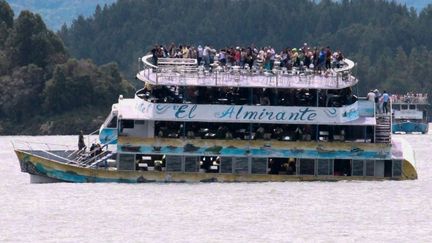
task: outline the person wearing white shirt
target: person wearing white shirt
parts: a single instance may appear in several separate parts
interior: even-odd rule
[[[370,90],[368,94],[367,95],[367,100],[372,101],[370,102],[375,102],[375,92],[374,94],[373,90]]]

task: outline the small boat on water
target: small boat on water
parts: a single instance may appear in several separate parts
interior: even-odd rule
[[[408,93],[405,95],[394,95],[391,97],[392,107],[392,133],[417,133],[428,134],[428,121],[427,109],[429,105],[428,100],[427,94],[415,93]]]
[[[359,81],[351,74],[355,63],[345,58],[325,71],[302,66],[283,66],[277,57],[272,68],[262,67],[259,60],[249,66],[235,65],[215,61],[209,65],[199,63],[193,58],[159,58],[156,63],[152,54],[140,58],[141,68],[136,77],[144,82],[144,88],[136,92],[135,97],[128,99],[120,96],[99,131],[99,147],[77,149],[58,149],[51,146],[41,147],[26,142],[14,144],[22,172],[30,174],[32,182],[118,182],[133,183],[156,182],[243,182],[298,181],[379,180],[397,180],[418,179],[414,164],[413,152],[408,143],[391,137],[391,115],[375,114],[374,103],[353,94],[352,89]]]

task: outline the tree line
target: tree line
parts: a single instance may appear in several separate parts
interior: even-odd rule
[[[0,134],[76,134],[82,129],[86,131],[91,131],[97,128],[108,113],[111,105],[117,98],[120,93],[128,94],[132,91],[131,87],[121,75],[115,63],[109,63],[98,67],[90,59],[75,59],[70,56],[58,35],[47,29],[40,16],[23,10],[17,18],[6,1],[0,0]]]
[[[267,1],[251,0],[120,0],[113,5],[102,7],[98,6],[93,16],[88,18],[78,17],[71,26],[63,26],[59,34],[73,56],[84,58],[90,58],[97,63],[103,63],[113,60],[117,61],[122,72],[129,77],[133,77],[137,70],[136,60],[155,44],[168,44],[172,42],[179,44],[203,45],[210,44],[217,49],[229,46],[247,46],[253,43],[257,46],[272,46],[278,49],[289,47],[300,47],[305,41],[311,46],[329,46],[343,51],[345,55],[357,63],[356,75],[360,78],[359,93],[364,94],[371,88],[385,89],[394,93],[413,91],[431,92],[432,62],[432,4],[418,13],[414,8],[408,8],[393,1],[375,0],[343,0],[339,1],[325,0],[320,1],[302,0],[273,0]]]

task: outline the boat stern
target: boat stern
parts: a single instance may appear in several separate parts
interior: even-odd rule
[[[404,160],[403,163],[401,179],[404,180],[414,180],[418,179],[417,171],[416,170],[414,166],[410,161],[406,160]]]

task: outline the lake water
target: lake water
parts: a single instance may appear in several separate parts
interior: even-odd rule
[[[21,172],[11,144],[11,140],[21,140],[76,145],[78,136],[0,137],[0,242],[207,242],[368,242],[372,241],[397,242],[432,242],[432,139],[430,135],[397,135],[404,137],[415,149],[416,163],[419,179],[414,181],[354,182],[314,182],[203,184],[76,184],[66,183],[44,184],[29,184],[29,175]]]

